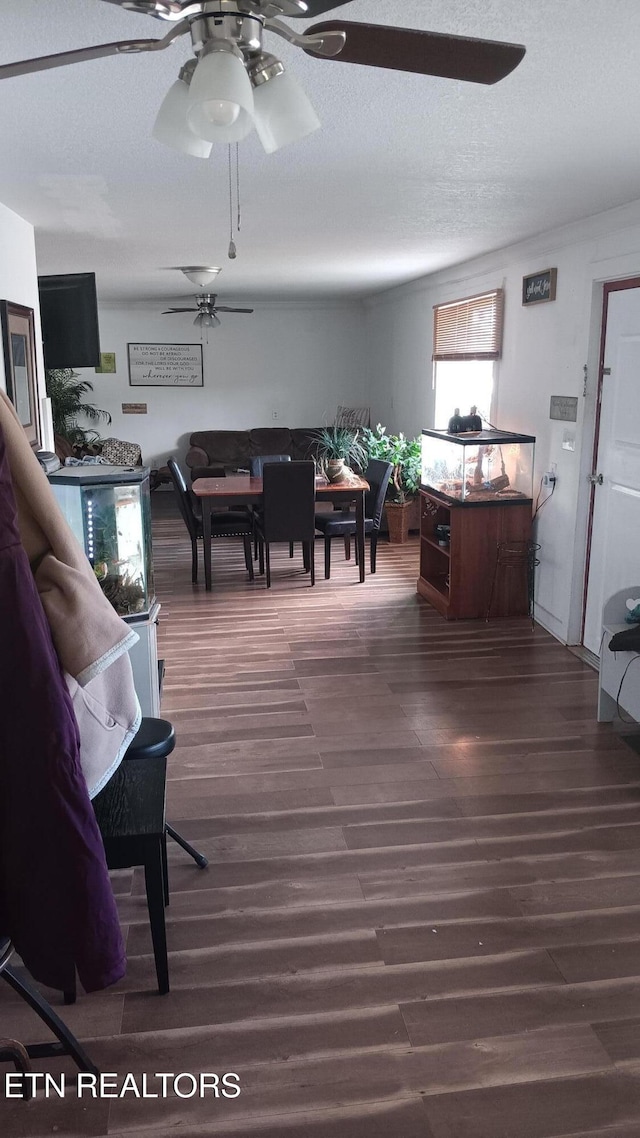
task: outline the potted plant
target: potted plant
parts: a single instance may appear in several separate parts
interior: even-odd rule
[[[347,427],[333,426],[320,429],[316,434],[316,439],[314,449],[324,469],[329,482],[336,482],[343,481],[347,476],[348,467],[354,466],[362,471],[367,464],[367,452],[359,436],[359,432]]]
[[[385,508],[390,542],[400,543],[407,542],[410,528],[419,528],[419,514],[418,493],[421,477],[421,438],[408,439],[402,432],[396,435],[388,434],[382,424],[377,424],[375,431],[363,429],[362,440],[368,457],[393,463],[393,470],[385,503]]]
[[[84,416],[90,421],[96,422],[103,419],[110,423],[112,418],[109,413],[83,401],[82,397],[93,390],[93,386],[88,380],[84,380],[70,368],[64,369],[51,369],[46,371],[46,386],[47,394],[51,400],[53,425],[56,447],[60,457],[69,457],[76,450],[88,449],[100,441],[100,435],[95,431],[78,426],[78,417]]]

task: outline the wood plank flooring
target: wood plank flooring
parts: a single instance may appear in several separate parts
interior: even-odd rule
[[[319,572],[315,590],[285,548],[274,557],[273,589],[247,583],[240,542],[214,543],[212,595],[191,586],[188,540],[168,494],[154,495],[154,553],[161,612],[160,645],[167,664],[162,713],[175,723],[179,743],[169,762],[169,818],[211,861],[204,872],[170,842],[171,904],[167,914],[172,992],[157,996],[141,871],[113,875],[130,955],[125,981],[61,1011],[104,1071],[239,1073],[239,1098],[144,1099],[0,1101],[0,1130],[10,1138],[44,1134],[265,1138],[637,1138],[640,1133],[640,758],[609,726],[596,723],[596,673],[527,620],[447,623],[415,594],[418,547],[379,545],[378,573],[362,586],[335,542],[331,582]],[[0,1035],[43,1038],[32,1014],[0,987]],[[69,1064],[49,1062],[49,1069],[74,1071]]]

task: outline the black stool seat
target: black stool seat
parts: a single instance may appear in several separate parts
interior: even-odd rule
[[[166,720],[144,717],[141,722],[141,726],[125,753],[125,759],[160,758],[168,756],[175,749],[175,732],[172,724]]]

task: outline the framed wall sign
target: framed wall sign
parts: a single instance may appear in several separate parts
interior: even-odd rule
[[[164,344],[128,343],[129,385],[136,386],[203,387],[203,353],[201,344]]]
[[[14,406],[31,446],[35,449],[41,446],[38,402],[36,380],[34,317],[33,310],[2,299],[0,303],[0,320],[2,328],[2,341],[7,392]]]
[[[556,300],[557,268],[549,268],[523,277],[522,301],[523,307],[543,302]]]
[[[550,419],[572,422],[577,422],[578,404],[578,397],[551,396],[550,401]]]

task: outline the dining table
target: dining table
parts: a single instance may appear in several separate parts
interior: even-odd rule
[[[192,483],[192,491],[201,503],[204,552],[205,589],[211,592],[211,510],[239,506],[260,507],[263,499],[263,481],[261,477],[253,477],[247,474],[234,474],[221,478],[200,477]],[[320,477],[316,478],[316,500],[332,502],[345,507],[355,503],[355,542],[357,552],[360,584],[365,581],[365,494],[370,489],[367,481],[355,475],[348,480],[331,483]]]

